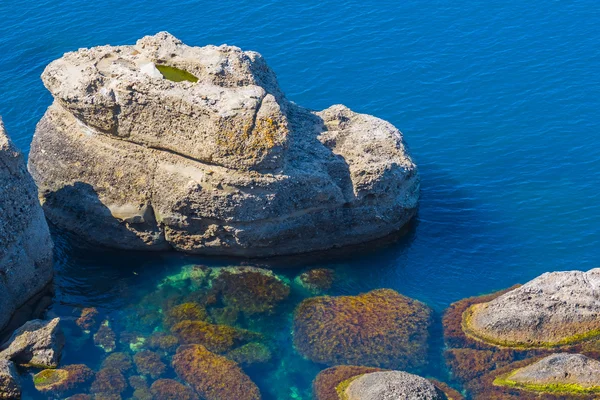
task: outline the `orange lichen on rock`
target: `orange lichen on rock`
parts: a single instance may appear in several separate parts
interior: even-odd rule
[[[171,379],[161,379],[154,382],[151,387],[150,391],[154,400],[198,400],[198,397],[191,388]]]
[[[184,321],[173,326],[172,333],[177,336],[182,344],[201,344],[211,351],[218,353],[224,353],[238,346],[253,340],[260,339],[261,335],[257,333],[246,330],[236,328],[226,325],[221,325],[211,324],[201,321]]]
[[[247,400],[260,400],[261,396],[258,388],[236,363],[226,358],[208,351],[203,345],[186,345],[179,348],[172,362],[173,367],[180,378],[192,386],[203,400],[222,400],[226,399]]]
[[[431,322],[431,311],[426,305],[389,289],[380,289],[356,296],[341,296],[337,297],[325,296],[306,299],[296,309],[294,319],[294,343],[297,350],[306,357],[315,362],[329,365],[350,364],[396,369],[415,368],[425,364],[427,357],[428,330]]]
[[[270,271],[258,268],[248,267],[241,267],[239,268],[229,268],[223,269],[213,281],[213,289],[219,292],[224,303],[229,306],[237,309],[247,315],[266,313],[271,314],[281,302],[288,298],[290,291],[290,286]]]

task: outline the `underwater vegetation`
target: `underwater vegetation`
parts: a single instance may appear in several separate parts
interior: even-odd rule
[[[328,268],[317,268],[301,273],[295,280],[299,285],[312,294],[316,295],[325,293],[331,289],[335,279],[335,271]]]
[[[261,396],[258,388],[235,362],[211,352],[201,345],[187,345],[179,348],[172,361],[173,367],[180,378],[191,385],[202,398],[209,400],[235,399],[242,400],[260,400]]]
[[[332,366],[341,364],[369,366],[396,369],[417,368],[425,364],[427,357],[429,330],[431,319],[430,309],[422,303],[404,296],[390,289],[379,289],[356,296],[325,296],[306,299],[296,308],[294,316],[294,345],[300,353],[315,362]]]

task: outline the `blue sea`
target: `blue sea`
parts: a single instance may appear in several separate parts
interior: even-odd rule
[[[395,243],[350,254],[303,258],[274,265],[282,274],[292,278],[300,268],[317,265],[335,268],[345,279],[336,283],[336,294],[356,294],[384,286],[424,302],[434,309],[438,321],[446,306],[459,299],[523,283],[546,271],[579,269],[586,270],[600,265],[600,10],[596,1],[452,1],[324,0],[243,2],[238,0],[141,2],[65,0],[0,1],[0,112],[10,135],[26,154],[37,123],[52,100],[39,78],[45,66],[69,50],[107,44],[131,44],[143,36],[166,30],[190,45],[229,44],[260,52],[274,70],[288,99],[317,111],[337,103],[391,121],[403,132],[422,175],[422,195],[418,216],[408,234]],[[235,265],[243,261],[190,257],[179,254],[152,255],[104,251],[81,251],[69,237],[56,233],[56,296],[50,313],[62,315],[82,307],[97,307],[103,314],[115,316],[157,282],[188,264]],[[295,373],[261,386],[264,399],[310,398],[310,381],[319,367],[301,367],[305,361],[292,354],[284,361]],[[441,338],[433,336],[429,374],[444,378]],[[66,358],[74,360],[78,357],[67,349]],[[286,387],[297,390],[286,398]],[[34,398],[33,388],[25,395]]]

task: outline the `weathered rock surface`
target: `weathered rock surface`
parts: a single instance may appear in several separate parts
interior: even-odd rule
[[[14,364],[10,361],[0,358],[0,399],[4,400],[21,399],[21,389],[17,372]]]
[[[518,386],[538,388],[542,391],[544,387],[554,388],[575,385],[580,388],[587,389],[597,389],[600,393],[600,362],[580,354],[559,353],[551,355],[525,367],[518,369],[509,375],[504,379]]]
[[[50,321],[34,320],[30,321],[14,332],[11,338],[2,346],[0,354],[0,359],[9,359],[20,365],[44,368],[55,368],[58,366],[64,345],[65,339],[62,331],[60,327],[60,319],[56,318]]]
[[[415,214],[419,193],[419,176],[399,131],[389,123],[338,105],[315,113],[286,100],[273,73],[259,54],[228,46],[188,47],[166,32],[142,39],[132,46],[105,46],[68,53],[48,66],[41,78],[56,100],[38,125],[30,153],[30,169],[40,189],[40,197],[49,220],[98,244],[127,249],[175,249],[193,253],[261,256],[297,253],[352,244],[383,237],[401,228]]]
[[[0,285],[0,330],[5,326],[14,311],[46,286],[52,278],[52,243],[46,221],[38,200],[37,189],[27,170],[22,154],[17,150],[8,137],[0,119],[0,216]]]
[[[441,400],[445,397],[440,395],[433,384],[426,379],[412,374],[401,371],[383,371],[368,373],[360,376],[351,381],[344,391],[345,399],[348,400]]]
[[[546,273],[519,287],[489,302],[473,305],[463,314],[463,328],[468,333],[487,342],[509,346],[520,346],[531,347],[564,344],[568,344],[600,335],[600,269],[593,269],[587,272],[575,271]]]

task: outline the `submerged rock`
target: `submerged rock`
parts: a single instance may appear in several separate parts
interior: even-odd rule
[[[440,393],[431,382],[424,378],[406,372],[398,371],[380,371],[365,374],[353,379],[346,384],[345,388],[338,386],[338,390],[343,393],[344,400],[394,400],[398,399],[415,400],[445,400],[445,396]]]
[[[172,332],[179,340],[183,344],[200,344],[206,347],[210,351],[218,353],[223,353],[229,351],[235,347],[249,342],[253,340],[261,339],[262,335],[258,333],[226,325],[211,324],[203,321],[184,321],[177,324],[172,328]]]
[[[310,293],[317,295],[328,291],[332,287],[335,276],[335,271],[327,268],[316,268],[302,273],[294,280],[298,285]]]
[[[573,344],[600,335],[600,298],[597,294],[600,290],[600,269],[593,269],[587,272],[575,271],[546,273],[521,286],[510,291],[488,302],[472,305],[463,315],[463,329],[470,335],[487,343],[511,347],[544,347]]]
[[[52,259],[52,243],[44,214],[39,204],[37,188],[28,172],[22,155],[16,148],[8,137],[0,118],[0,216],[0,295],[0,330],[5,326],[16,309],[24,304],[33,296],[39,292],[49,283],[53,276]]]
[[[116,335],[112,329],[108,320],[102,322],[100,327],[93,337],[95,345],[101,348],[106,352],[109,353],[114,351],[116,347]]]
[[[56,394],[64,394],[79,389],[86,389],[89,384],[94,377],[94,372],[86,366],[81,364],[70,365],[60,369],[46,369],[36,374],[33,379],[35,387],[39,392],[50,392]]]
[[[579,354],[560,353],[548,356],[527,366],[515,370],[504,376],[496,378],[494,385],[515,387],[530,391],[571,394],[585,394],[600,393],[600,362]]]
[[[14,363],[8,360],[2,359],[0,357],[0,399],[6,400],[21,399],[21,389],[19,377],[16,370]]]
[[[154,382],[151,387],[150,390],[153,400],[198,400],[198,397],[191,388],[171,379],[161,379]]]
[[[371,116],[355,113],[340,104],[319,112],[311,112],[287,100],[279,88],[276,77],[259,54],[229,46],[189,47],[166,32],[140,39],[134,46],[102,46],[66,54],[48,66],[41,77],[55,100],[38,125],[30,153],[30,168],[40,190],[40,196],[49,220],[95,243],[118,248],[159,250],[171,248],[192,253],[255,256],[290,254],[331,248],[380,238],[400,229],[416,212],[419,193],[419,176],[400,132],[391,124]]]
[[[65,341],[64,335],[60,327],[60,318],[55,318],[49,321],[33,320],[28,322],[14,332],[10,339],[3,346],[4,350],[0,351],[0,359],[4,358],[11,360],[20,365],[44,368],[56,368],[59,363]]]
[[[306,299],[297,307],[294,317],[294,343],[297,350],[312,361],[329,365],[348,364],[403,369],[409,367],[418,367],[426,364],[428,332],[431,320],[429,308],[422,303],[404,296],[390,289],[381,289],[357,296],[341,296],[337,297],[325,296]]]
[[[201,345],[187,345],[179,348],[172,361],[173,367],[180,378],[192,386],[203,400],[221,400],[225,399],[248,400],[260,400],[261,396],[258,388],[236,363],[224,357],[214,354]]]

